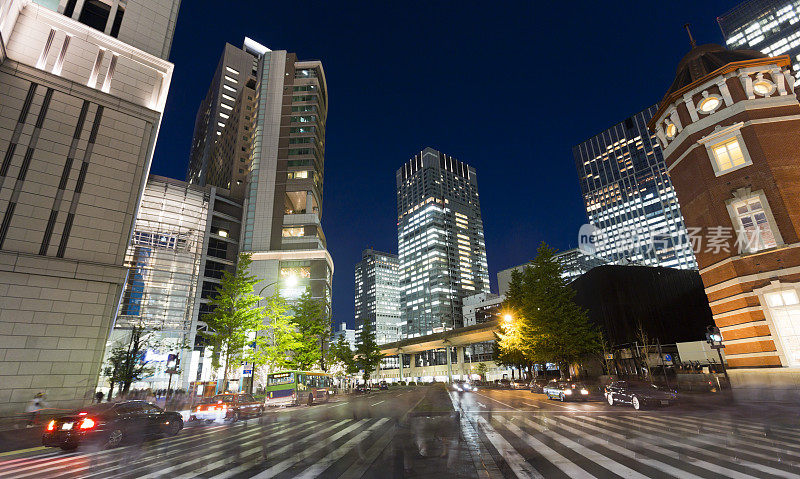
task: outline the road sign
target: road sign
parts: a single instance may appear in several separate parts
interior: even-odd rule
[[[606,354],[605,355],[605,359],[608,360],[613,360],[614,358],[612,353],[608,353]]]
[[[243,375],[251,375],[252,373],[252,369],[247,369],[243,370]]]
[[[672,358],[671,354],[665,354],[664,357],[665,362],[671,362],[672,360]]]

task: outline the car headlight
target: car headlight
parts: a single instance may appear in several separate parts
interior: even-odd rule
[[[570,389],[568,389],[564,391],[564,394],[567,395],[572,395],[573,391]]]
[[[582,395],[588,395],[589,393],[590,392],[586,389],[581,389],[580,391]]]

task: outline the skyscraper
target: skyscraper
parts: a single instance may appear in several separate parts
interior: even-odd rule
[[[477,174],[474,168],[448,155],[431,148],[426,148],[402,166],[396,173],[398,220],[398,244],[399,252],[401,317],[404,337],[413,337],[462,326],[462,297],[489,291],[489,280],[482,220],[477,185]]]
[[[355,266],[355,321],[356,329],[355,338],[356,344],[361,343],[361,334],[366,323],[375,334],[376,343],[382,344],[401,340],[400,315],[399,270],[398,256],[369,249],[362,252],[362,260]]]
[[[261,279],[267,295],[278,289],[289,300],[296,299],[309,287],[313,297],[330,301],[333,264],[321,225],[324,166],[325,127],[327,114],[327,88],[323,67],[320,61],[298,61],[294,53],[273,51],[246,37],[241,49],[226,44],[209,90],[198,111],[187,181],[229,188],[234,196],[241,195],[243,200],[242,251],[252,253],[251,271]]]
[[[791,70],[797,72],[800,67],[800,0],[752,0],[741,3],[733,9],[717,18],[728,48],[735,49],[753,49],[768,55],[775,56],[784,54],[789,55],[792,63]]]
[[[573,148],[573,153],[589,222],[597,231],[594,255],[609,262],[629,262],[645,265],[689,269],[697,267],[676,196],[665,166],[661,148],[655,136],[647,130],[646,124],[657,110],[657,106],[653,106],[628,118]]]
[[[131,230],[148,173],[173,69],[167,60],[180,1],[21,0],[0,0],[0,211],[0,360],[0,410],[19,411],[36,392],[45,391],[50,406],[64,408],[82,404],[87,391],[96,385],[106,343],[127,274],[124,264]]]

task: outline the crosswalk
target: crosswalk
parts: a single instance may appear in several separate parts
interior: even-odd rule
[[[669,477],[694,479],[715,478],[757,479],[776,478],[800,478],[800,430],[785,424],[772,424],[755,419],[696,413],[668,413],[653,411],[625,414],[551,414],[515,411],[499,413],[465,413],[461,420],[471,421],[479,432],[483,443],[491,452],[506,477],[542,478],[626,478],[636,479]]]
[[[251,420],[229,425],[187,429],[174,438],[162,439],[110,450],[65,452],[50,448],[33,453],[22,454],[18,457],[8,456],[0,460],[0,478],[52,478],[61,477],[95,479],[112,477],[152,479],[165,478],[205,478],[226,479],[230,478],[315,477],[326,474],[330,468],[343,473],[335,476],[361,477],[381,453],[386,445],[391,441],[395,426],[392,421],[385,418],[279,421],[261,424]]]

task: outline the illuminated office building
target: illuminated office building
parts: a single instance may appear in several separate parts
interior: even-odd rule
[[[125,259],[132,226],[150,167],[174,66],[167,61],[180,2],[176,0],[147,1],[141,0],[0,0],[0,179],[0,357],[0,412],[21,412],[36,392],[45,392],[50,407],[69,409],[83,404],[87,391],[95,390],[107,340],[126,279]]]
[[[687,234],[677,197],[665,167],[662,151],[655,136],[647,130],[646,124],[657,110],[657,106],[651,106],[572,148],[589,223],[597,229],[593,254],[603,260],[614,263],[631,263],[643,265],[693,269],[697,267],[690,239]]]
[[[489,290],[488,270],[481,213],[477,185],[477,174],[474,168],[448,155],[426,147],[396,172],[398,219],[398,245],[399,251],[401,316],[404,337],[413,337],[463,326],[462,298]]]
[[[800,0],[753,0],[742,3],[733,9],[717,18],[728,48],[733,49],[750,49],[759,51],[770,56],[789,55],[792,64],[791,69],[796,73],[800,67]]]
[[[398,256],[369,249],[362,252],[362,260],[355,266],[355,338],[356,344],[361,343],[361,336],[365,323],[374,333],[377,344],[384,344],[401,340],[400,313],[399,275]]]

